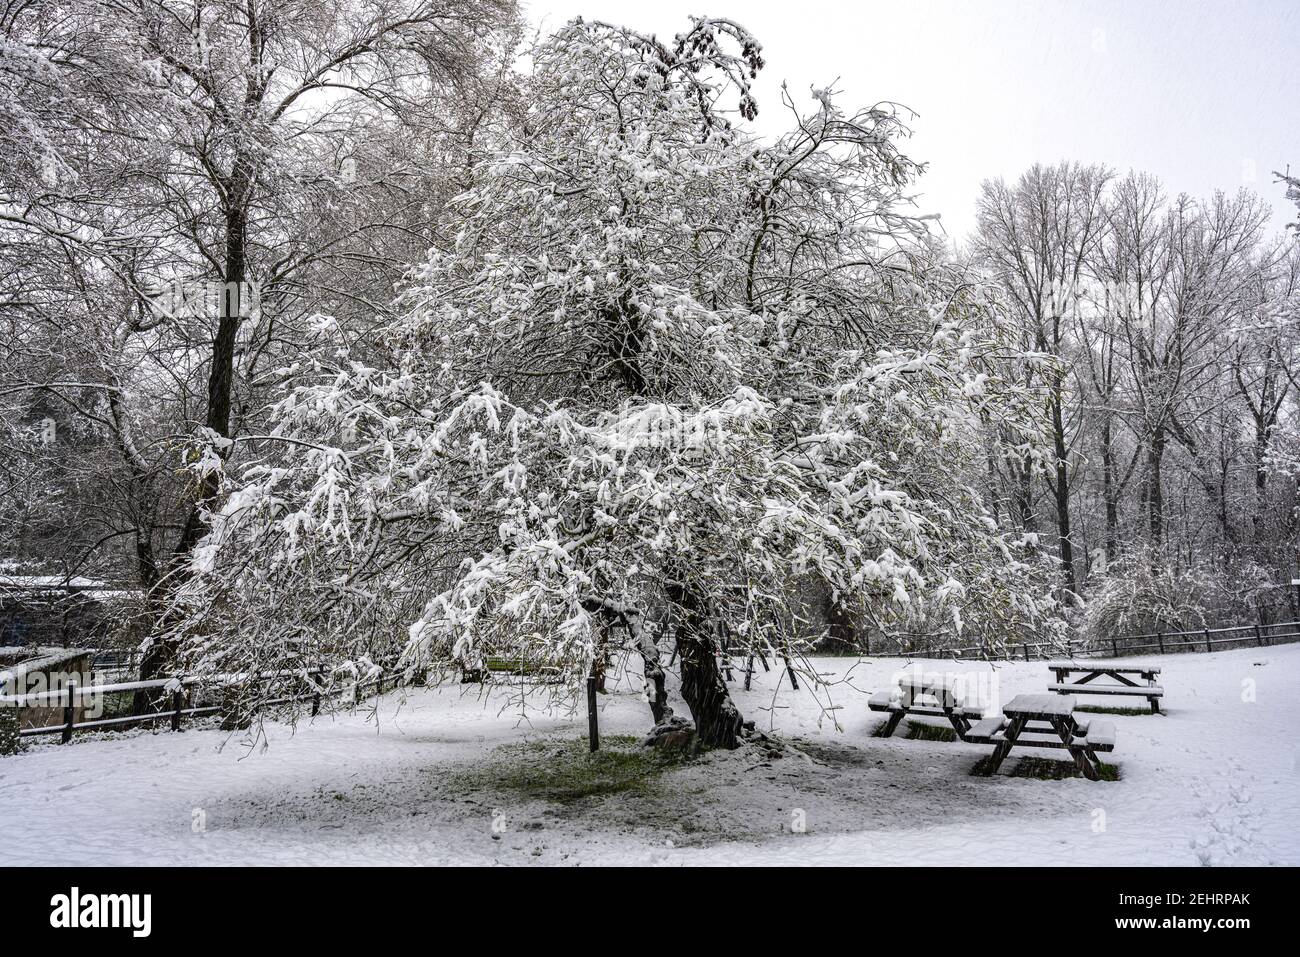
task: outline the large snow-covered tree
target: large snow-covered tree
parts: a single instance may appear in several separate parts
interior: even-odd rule
[[[883,631],[944,619],[952,632],[995,642],[1056,622],[1045,571],[995,525],[978,490],[997,422],[995,455],[1037,456],[1039,397],[999,376],[998,352],[1008,347],[986,290],[949,264],[906,211],[906,191],[918,168],[897,147],[906,129],[888,104],[846,114],[829,91],[816,91],[807,116],[792,110],[792,132],[768,143],[746,131],[757,108],[749,84],[762,64],[759,44],[733,21],[697,19],[671,43],[602,23],[573,21],[532,51],[521,122],[500,127],[459,206],[457,231],[409,275],[397,320],[384,326],[375,356],[357,357],[324,319],[301,386],[278,405],[262,461],[222,475],[226,497],[194,559],[195,576],[182,595],[187,659],[201,671],[329,664],[351,675],[360,667],[470,668],[492,653],[554,666],[576,682],[612,650],[632,649],[644,658],[647,697],[657,723],[670,715],[661,650],[674,643],[682,695],[705,745],[736,746],[744,724],[716,664],[722,639],[733,653],[786,653],[799,638],[790,598],[810,582],[828,590],[841,613]]]

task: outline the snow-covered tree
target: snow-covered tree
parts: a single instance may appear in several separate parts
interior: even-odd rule
[[[6,362],[0,373],[0,398],[18,419],[32,396],[58,403],[98,431],[117,461],[108,474],[122,493],[88,543],[135,538],[139,584],[164,589],[205,529],[201,519],[216,489],[210,469],[175,476],[178,464],[229,456],[242,433],[255,432],[268,395],[286,387],[274,371],[301,348],[310,316],[326,312],[346,324],[355,339],[391,299],[392,286],[410,260],[428,248],[442,202],[458,190],[481,115],[511,101],[495,81],[512,49],[516,10],[509,0],[322,0],[288,4],[263,0],[147,0],[120,3],[70,2],[10,5],[0,19],[0,293]],[[169,645],[153,641],[143,660],[143,676],[171,668]],[[103,515],[83,500],[64,510],[73,524],[94,529]],[[104,472],[102,455],[86,467],[93,476]]]
[[[493,149],[458,202],[464,221],[453,243],[411,272],[401,317],[383,330],[383,361],[360,362],[341,341],[333,361],[310,359],[315,380],[279,403],[265,461],[225,478],[228,498],[195,556],[195,579],[184,594],[186,652],[198,669],[223,670],[330,663],[345,671],[394,663],[394,634],[404,625],[399,668],[474,667],[487,653],[523,657],[581,679],[612,648],[632,648],[643,656],[653,718],[669,715],[660,645],[674,641],[682,694],[705,745],[735,746],[743,723],[716,665],[721,634],[735,653],[790,650],[789,598],[802,580],[822,582],[845,611],[885,631],[941,616],[953,632],[997,641],[1055,623],[1044,574],[992,521],[977,486],[987,464],[986,423],[995,420],[1016,443],[996,454],[1035,455],[1037,397],[998,376],[994,354],[1002,349],[985,291],[943,261],[903,203],[916,166],[897,150],[905,128],[887,104],[847,115],[824,90],[784,138],[764,144],[744,129],[756,108],[748,85],[762,64],[759,44],[733,21],[698,19],[671,44],[602,23],[573,22],[533,50],[523,122],[497,131]]]

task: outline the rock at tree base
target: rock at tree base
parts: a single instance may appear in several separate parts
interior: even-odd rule
[[[652,747],[668,752],[677,752],[694,753],[699,750],[699,743],[694,724],[689,720],[679,716],[671,716],[668,720],[655,726],[641,744],[645,747]]]
[[[668,720],[656,725],[642,741],[642,746],[655,748],[668,753],[696,754],[704,750],[692,721],[679,716],[671,716]],[[756,754],[767,759],[781,759],[784,755],[782,745],[775,739],[756,729],[753,721],[745,721],[739,736],[743,746],[755,749]]]

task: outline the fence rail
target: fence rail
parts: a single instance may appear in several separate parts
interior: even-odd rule
[[[235,688],[252,683],[298,679],[308,682],[324,673],[318,670],[306,671],[289,670],[248,675],[221,675],[214,679],[178,678],[82,685],[70,680],[63,688],[25,694],[0,695],[0,707],[63,707],[63,720],[57,724],[18,729],[18,738],[60,734],[62,743],[68,743],[75,733],[120,728],[168,720],[172,731],[181,731],[183,719],[218,714],[228,710],[227,705],[198,703],[192,699],[195,687]],[[170,696],[170,708],[123,716],[78,720],[77,713],[88,698],[110,694],[152,690],[164,692]],[[342,695],[351,694],[354,702],[391,690],[401,681],[401,675],[393,673],[355,682],[335,694]],[[302,693],[285,695],[258,703],[262,708],[310,700],[312,716],[318,715],[322,701],[329,693],[317,686]]]
[[[912,644],[900,645],[898,653],[903,655],[926,656],[932,651],[936,657],[966,657],[984,660],[1002,660],[1064,657],[1122,657],[1144,653],[1210,652],[1227,646],[1248,645],[1263,647],[1300,641],[1300,620],[1270,624],[1258,623],[1246,625],[1141,634],[1083,641],[1009,643],[999,649],[986,646],[929,649]]]

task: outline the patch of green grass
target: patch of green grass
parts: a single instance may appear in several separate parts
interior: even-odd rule
[[[953,728],[919,722],[909,720],[907,738],[911,740],[919,740],[943,742],[952,742],[957,740],[957,736]]]
[[[1065,761],[1034,757],[1020,758],[1010,773],[1011,777],[1030,778],[1042,780],[1060,780],[1085,777],[1072,761]],[[1117,766],[1101,763],[1099,769],[1101,781],[1118,781],[1120,777]]]
[[[1060,780],[1072,778],[1085,778],[1073,762],[1034,757],[1025,757],[1017,760],[1009,776],[1042,780]],[[1121,779],[1118,767],[1101,762],[1099,769],[1100,780],[1113,782]],[[977,761],[970,773],[974,776],[989,776],[991,772],[992,756],[987,756]]]
[[[991,756],[985,756],[976,762],[971,771],[972,776],[988,776],[992,774],[992,760]]]
[[[1076,712],[1084,712],[1100,714],[1109,714],[1131,716],[1153,715],[1149,707],[1123,707],[1092,705],[1081,705],[1076,707]]]
[[[648,789],[656,777],[690,759],[681,755],[666,755],[654,749],[641,747],[639,737],[616,735],[602,738],[600,751],[591,754],[586,737],[562,739],[552,738],[496,747],[485,763],[466,773],[461,783],[470,789],[514,792],[525,797],[565,804],[588,798]]]

